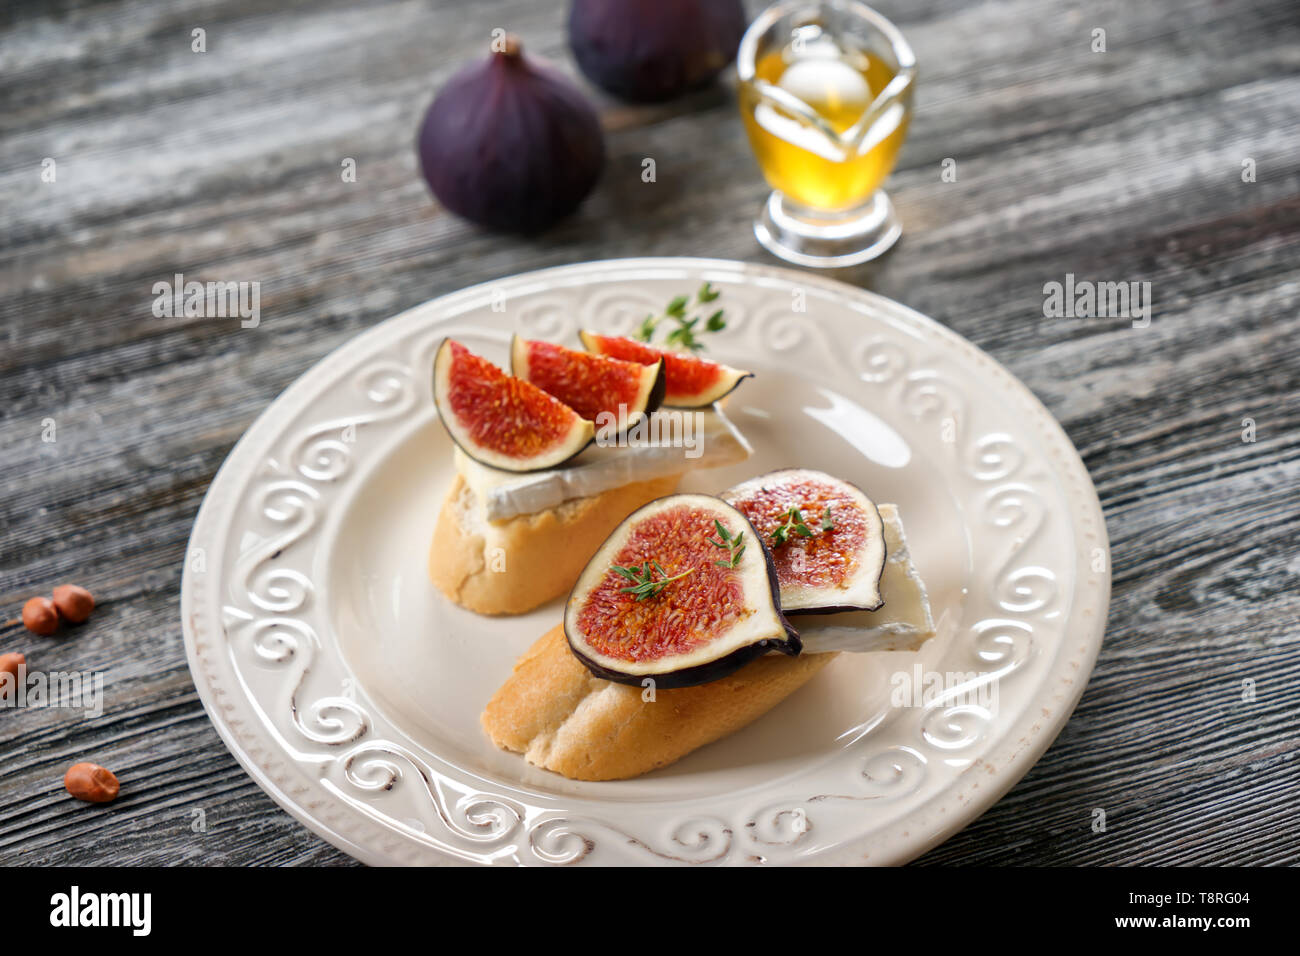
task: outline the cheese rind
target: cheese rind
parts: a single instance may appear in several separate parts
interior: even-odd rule
[[[911,560],[897,505],[881,504],[877,507],[883,523],[887,557],[880,583],[884,606],[874,611],[856,611],[825,615],[794,615],[790,621],[799,632],[805,653],[895,651],[915,651],[936,633],[926,587]]]
[[[649,416],[642,433],[633,431],[622,445],[602,444],[599,435],[596,443],[563,467],[540,472],[513,473],[495,469],[477,462],[458,448],[454,451],[456,469],[480,502],[486,521],[501,521],[521,515],[536,514],[557,507],[564,502],[589,497],[636,482],[658,479],[696,469],[717,467],[744,461],[753,453],[750,444],[716,405],[708,410],[662,409]]]

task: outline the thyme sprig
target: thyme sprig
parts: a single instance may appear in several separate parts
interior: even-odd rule
[[[805,538],[813,538],[813,533],[804,520],[800,509],[792,508],[779,516],[785,522],[772,533],[773,546],[780,546],[786,544],[792,533]]]
[[[717,547],[727,549],[729,553],[726,560],[718,560],[713,563],[718,566],[728,568],[735,568],[745,549],[743,542],[744,532],[740,532],[733,537],[721,524],[719,520],[715,518],[715,525],[718,535],[718,539],[706,538],[707,541]]]
[[[703,332],[717,332],[725,328],[724,310],[720,308],[705,316],[700,307],[711,303],[722,294],[713,288],[709,282],[705,282],[696,293],[693,302],[690,296],[680,295],[673,298],[661,314],[647,316],[638,328],[635,338],[648,343],[652,341],[659,325],[666,320],[670,320],[676,324],[668,333],[664,341],[665,345],[694,352],[704,349],[704,343],[698,336]]]
[[[775,530],[772,535],[773,547],[784,545],[790,539],[790,535],[794,534],[804,538],[810,538],[814,536],[814,532],[806,523],[799,508],[792,508],[777,517],[784,519],[784,523]],[[830,507],[827,506],[821,516],[820,528],[822,532],[830,531],[835,527]]]
[[[696,569],[692,568],[670,577],[658,562],[646,561],[640,567],[612,565],[612,570],[624,578],[632,582],[631,586],[620,588],[620,593],[632,593],[638,602],[658,594],[670,583],[690,574]],[[656,580],[653,572],[657,572],[661,576]]]

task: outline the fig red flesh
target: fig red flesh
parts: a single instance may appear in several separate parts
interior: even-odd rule
[[[663,401],[665,405],[680,407],[699,407],[713,403],[726,395],[751,373],[685,353],[662,349],[624,337],[602,335],[585,330],[581,336],[584,345],[589,351],[619,359],[648,365],[664,361],[666,385]]]
[[[568,348],[548,342],[523,339],[517,336],[512,343],[511,371],[516,375],[532,383],[575,410],[580,415],[601,425],[606,414],[618,423],[620,430],[642,413],[652,412],[662,399],[664,392],[664,376],[662,363],[647,365]]]
[[[783,610],[792,612],[855,609],[873,609],[880,606],[879,581],[885,558],[883,526],[875,505],[855,486],[822,472],[803,469],[773,472],[743,483],[722,495],[746,515],[770,548],[779,583]],[[779,545],[772,540],[775,532],[788,522],[792,509],[797,509],[812,537],[791,533]],[[828,508],[831,528],[821,527]]]
[[[713,512],[683,504],[661,511],[635,527],[611,560],[614,565],[640,567],[646,562],[658,562],[667,578],[686,572],[687,576],[671,583],[653,600],[639,600],[625,591],[629,579],[609,571],[590,594],[578,617],[578,623],[588,635],[589,644],[605,655],[632,661],[654,660],[700,648],[750,612],[741,601],[743,589],[735,571],[714,564],[717,551],[706,543],[715,533]]]
[[[532,384],[509,375],[459,343],[449,339],[440,348],[435,363],[435,400],[442,420],[454,440],[472,457],[485,464],[514,472],[554,467],[581,451],[593,438],[594,426],[571,409]]]

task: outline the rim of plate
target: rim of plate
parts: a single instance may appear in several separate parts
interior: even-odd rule
[[[1071,506],[1070,525],[1076,536],[1081,524],[1089,526],[1099,546],[1109,555],[1109,542],[1101,505],[1085,465],[1060,424],[1030,389],[988,353],[934,319],[878,293],[793,268],[705,257],[628,257],[555,266],[485,281],[420,303],[378,323],[337,346],[286,387],[245,430],[216,472],[197,514],[187,545],[181,587],[181,620],[188,667],[203,706],[223,743],[253,780],[287,813],[338,849],[368,865],[391,865],[395,862],[380,849],[361,843],[313,813],[274,780],[257,756],[242,746],[216,706],[215,697],[226,692],[207,683],[198,659],[194,577],[188,557],[232,499],[227,490],[261,438],[274,432],[278,412],[307,396],[372,343],[398,334],[406,326],[416,327],[440,307],[448,309],[504,286],[519,296],[555,277],[642,269],[729,272],[747,282],[765,278],[821,289],[842,298],[869,304],[873,311],[891,313],[924,334],[955,349],[965,361],[994,376],[1030,410],[1032,426],[1052,456],[1053,472]],[[1061,655],[1040,686],[1046,687],[1068,667],[1072,676],[1070,691],[1048,717],[1032,717],[1032,706],[1009,724],[1000,741],[932,798],[907,810],[895,828],[909,834],[875,849],[868,861],[859,847],[880,837],[869,833],[843,841],[801,864],[828,865],[860,864],[895,865],[916,858],[965,828],[1008,792],[1050,747],[1073,713],[1087,685],[1104,636],[1111,588],[1110,560],[1088,604],[1076,574],[1070,584],[1073,603],[1063,635]],[[936,810],[947,822],[922,834],[905,831],[904,825]],[[978,763],[991,766],[985,784],[963,795],[960,784]],[[443,864],[474,864],[433,851]]]

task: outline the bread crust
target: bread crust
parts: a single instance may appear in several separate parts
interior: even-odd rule
[[[594,781],[632,778],[672,763],[696,749],[741,729],[800,688],[824,668],[837,654],[771,655],[761,657],[726,678],[693,687],[656,690],[652,701],[644,688],[614,683],[594,677],[571,653],[561,625],[545,633],[516,663],[514,671],[486,707],[480,721],[496,746],[523,754],[530,763],[573,779]]]
[[[524,613],[568,592],[591,556],[626,515],[649,501],[674,492],[682,476],[678,474],[632,483],[599,494],[564,503],[555,509],[494,522],[472,517],[482,511],[470,487],[458,473],[442,504],[428,558],[429,578],[449,599],[470,610],[491,616]]]

